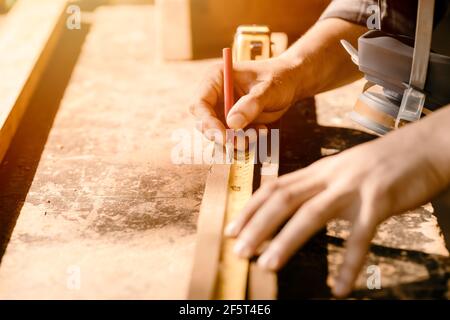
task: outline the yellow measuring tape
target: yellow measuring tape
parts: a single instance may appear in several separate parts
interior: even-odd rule
[[[223,237],[221,251],[218,276],[216,288],[215,299],[228,300],[238,300],[246,298],[246,293],[249,264],[249,260],[240,258],[232,251],[235,243],[234,239]],[[228,186],[228,194],[224,219],[224,226],[234,220],[240,213],[252,195],[253,187],[253,176],[255,152],[253,147],[245,155],[244,159],[237,160],[231,165]]]

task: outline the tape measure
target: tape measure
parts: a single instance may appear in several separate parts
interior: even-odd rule
[[[247,285],[249,266],[249,260],[240,258],[236,256],[233,251],[235,240],[223,236],[215,294],[214,298],[222,300],[241,300],[246,298]],[[238,216],[252,195],[253,187],[254,166],[256,153],[254,146],[250,146],[245,152],[245,157],[236,157],[231,165],[227,190],[228,190],[224,220],[224,227]],[[271,48],[270,31],[268,27],[264,26],[240,26],[237,31],[233,47],[233,51],[234,61],[238,62],[242,61],[268,59],[271,55]]]
[[[233,251],[235,239],[223,237],[216,291],[216,299],[233,300],[245,299],[246,295],[247,279],[249,264],[248,259],[239,258]],[[224,227],[238,216],[252,195],[253,189],[253,180],[254,162],[255,154],[254,150],[246,151],[245,157],[242,161],[237,160],[231,165],[228,186],[228,193],[224,221]]]

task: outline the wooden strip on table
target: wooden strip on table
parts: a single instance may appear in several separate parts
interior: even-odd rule
[[[249,274],[248,297],[249,300],[272,300],[276,299],[277,295],[277,275],[275,272],[264,270],[257,265],[256,262],[251,262],[250,267]]]
[[[204,300],[213,298],[218,273],[222,235],[227,197],[227,192],[230,169],[230,165],[213,165],[208,175],[200,211],[197,234],[196,248],[193,269],[188,294],[188,299]]]
[[[155,0],[155,6],[157,14],[157,20],[156,24],[157,30],[157,51],[159,60],[177,61],[180,60],[189,60],[193,59],[193,44],[191,8],[191,4],[192,0]]]
[[[250,263],[248,283],[248,289],[247,296],[249,300],[273,300],[277,298],[278,286],[277,273],[272,271],[264,270],[257,265],[256,261],[251,261]],[[279,162],[279,153],[278,152],[271,154],[271,163],[264,162],[263,165],[256,167],[266,174],[260,174],[260,186],[275,180],[278,178]]]
[[[65,21],[66,0],[19,0],[8,14],[0,32],[0,162],[1,162],[11,142],[34,91],[47,64],[49,58],[55,47],[63,28]]]

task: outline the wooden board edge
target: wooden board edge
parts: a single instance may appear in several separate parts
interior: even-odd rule
[[[252,261],[250,264],[249,275],[249,282],[247,295],[249,300],[275,300],[277,297],[277,292],[278,286],[277,281],[277,275],[275,272],[264,270],[258,266],[256,262]]]
[[[212,299],[214,294],[219,265],[223,226],[227,196],[228,181],[230,172],[230,165],[212,165],[207,178],[199,215],[195,253],[189,287],[187,295],[187,299],[192,300],[203,300]]]
[[[54,50],[61,35],[65,24],[65,17],[68,1],[64,0],[56,0],[55,3],[58,3],[62,6],[56,23],[51,31],[43,50],[38,54],[38,58],[26,80],[16,100],[13,104],[3,124],[0,123],[0,164],[10,146],[10,145],[25,112],[28,104],[39,82],[40,78],[48,65],[49,59]],[[10,14],[14,13],[14,10],[21,10],[18,2],[14,7]]]
[[[191,0],[155,0],[156,17],[157,55],[159,61],[176,61],[193,60],[193,40],[191,7],[192,7]]]
[[[250,263],[248,279],[247,298],[250,300],[273,300],[277,299],[278,289],[278,282],[277,273],[272,271],[264,270],[257,265],[256,261],[251,261]],[[279,162],[279,153],[278,156],[274,159],[274,163],[276,170],[274,170],[273,174],[268,175],[264,175],[260,174],[260,186],[275,180],[278,178]],[[270,164],[265,163],[259,167],[261,171],[264,168],[270,168]]]

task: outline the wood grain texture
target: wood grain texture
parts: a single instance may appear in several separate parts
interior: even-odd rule
[[[187,298],[197,300],[213,299],[218,277],[222,238],[227,197],[228,182],[230,173],[230,165],[212,165],[209,171],[199,215],[195,254],[192,274]]]
[[[64,23],[66,0],[44,0],[40,1],[28,0],[20,0],[15,5],[3,25],[0,36],[0,161],[2,160],[8,148],[20,122],[30,99],[48,62],[49,57],[54,49]]]
[[[277,298],[277,286],[278,288],[277,280],[277,276],[276,272],[265,270],[259,267],[255,262],[251,262],[250,266],[249,275],[248,295],[248,299],[253,300],[273,300]]]
[[[272,271],[261,269],[254,259],[250,262],[249,273],[247,297],[251,300],[273,300],[277,298],[278,285],[277,282],[277,273]],[[263,186],[264,184],[272,182],[278,178],[279,162],[279,154],[274,152],[271,156],[271,163],[264,162],[255,170],[261,170],[262,173],[264,169],[266,174],[260,174],[260,178],[259,187]]]
[[[92,25],[83,25],[81,30],[65,30],[57,54],[52,57],[47,74],[32,99],[14,141],[0,168],[0,241],[8,244],[0,265],[0,298],[61,299],[180,299],[186,298],[195,246],[196,222],[209,167],[205,165],[176,165],[171,162],[172,133],[180,129],[194,135],[195,120],[189,114],[188,103],[204,73],[210,67],[211,61],[159,65],[155,58],[154,6],[125,5],[99,7],[92,15]],[[81,287],[75,291],[67,287],[70,266],[79,266],[81,275]],[[73,59],[75,66],[61,81],[61,72]],[[83,44],[75,41],[80,33],[87,34]],[[15,227],[10,235],[3,228],[7,223]],[[70,52],[75,45],[81,51],[78,58]]]

